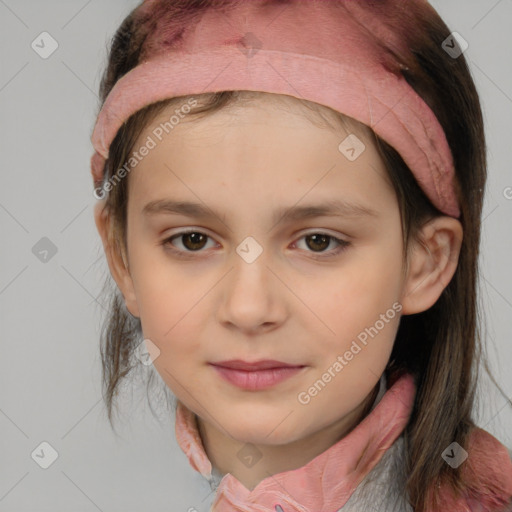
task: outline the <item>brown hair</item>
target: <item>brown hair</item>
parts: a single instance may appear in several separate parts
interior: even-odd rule
[[[467,448],[469,433],[475,425],[472,420],[479,361],[482,356],[478,321],[477,286],[482,203],[486,174],[486,153],[482,113],[478,95],[464,56],[453,59],[442,48],[442,43],[451,32],[433,8],[424,1],[407,2],[406,10],[398,9],[395,1],[361,2],[368,9],[376,10],[389,26],[406,43],[407,53],[389,48],[369,31],[367,36],[379,47],[387,65],[396,73],[400,73],[433,110],[444,130],[454,158],[461,214],[460,219],[464,233],[457,271],[437,302],[425,312],[402,317],[387,371],[389,377],[405,370],[416,376],[417,394],[411,419],[404,433],[408,476],[406,488],[411,505],[419,512],[431,504],[438,508],[437,497],[428,493],[443,480],[458,494],[464,489],[463,472],[448,466],[441,457],[442,450],[454,441]],[[143,339],[140,321],[127,311],[122,295],[115,285],[105,289],[111,301],[101,336],[104,395],[110,422],[119,384],[137,366],[133,358],[134,349]],[[402,218],[405,261],[409,239],[416,237],[424,222],[442,213],[430,203],[397,151],[371,132],[395,190]],[[111,89],[122,76],[139,63],[144,41],[155,27],[155,17],[137,17],[138,7],[128,15],[113,38],[108,63],[100,87],[100,108]],[[189,96],[165,100],[151,105],[134,114],[119,130],[110,148],[110,155],[105,165],[106,181],[127,161],[133,146],[143,129],[170,103],[187,100]],[[110,240],[117,251],[126,255],[126,211],[129,179],[124,179],[114,187],[105,199],[105,208],[110,221]],[[191,19],[204,9],[221,8],[231,3],[195,0],[181,0],[171,2],[156,2],[155,9],[167,4],[165,12],[169,18]],[[206,115],[243,99],[243,92],[224,91],[193,96],[202,101],[189,115],[200,113]],[[314,104],[298,99],[304,105],[316,108]]]

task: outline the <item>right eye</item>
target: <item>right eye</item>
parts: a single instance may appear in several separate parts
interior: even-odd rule
[[[183,253],[187,253],[200,252],[205,246],[206,240],[210,237],[204,233],[197,230],[184,230],[186,231],[181,231],[163,240],[162,244],[172,252],[178,255],[183,255]],[[184,249],[176,249],[173,243],[175,239],[179,240]]]

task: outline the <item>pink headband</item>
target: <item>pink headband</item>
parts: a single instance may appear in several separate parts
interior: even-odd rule
[[[377,4],[370,9],[353,0],[335,1],[313,1],[286,3],[260,0],[228,2],[229,7],[221,8],[223,2],[184,17],[161,9],[164,4],[170,12],[172,2],[147,0],[138,8],[136,16],[154,23],[142,47],[140,64],[123,76],[114,86],[101,109],[91,138],[95,151],[91,161],[91,170],[95,183],[101,183],[110,145],[124,122],[140,109],[152,103],[173,97],[229,90],[253,90],[287,95],[321,104],[353,118],[368,126],[399,153],[432,203],[442,212],[453,217],[460,217],[460,212],[454,188],[454,167],[452,155],[442,127],[432,111],[401,75],[389,71],[389,63],[376,41],[383,40],[398,53],[406,51],[397,34],[383,23],[384,11]],[[411,7],[411,0],[395,0],[396,8],[402,13]]]

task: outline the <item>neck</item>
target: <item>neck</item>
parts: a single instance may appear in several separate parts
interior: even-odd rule
[[[248,444],[227,436],[213,425],[197,417],[197,423],[205,451],[213,466],[223,474],[230,473],[248,489],[252,491],[263,479],[275,474],[300,468],[325,451],[345,436],[367,416],[371,409],[379,390],[379,382],[358,407],[336,422],[303,438],[281,445],[257,444],[250,448],[261,455],[261,460],[249,468],[242,460],[238,452]]]

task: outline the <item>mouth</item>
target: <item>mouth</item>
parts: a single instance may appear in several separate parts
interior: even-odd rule
[[[236,359],[238,360],[231,360],[209,363],[213,365],[234,370],[256,371],[263,370],[285,368],[298,368],[306,365],[285,363],[285,362],[274,360],[261,360],[252,362]]]
[[[250,362],[239,360],[231,360],[214,363],[209,363],[223,379],[235,386],[243,389],[255,391],[269,388],[299,373],[306,366],[286,363],[280,361],[270,360],[265,360]]]

